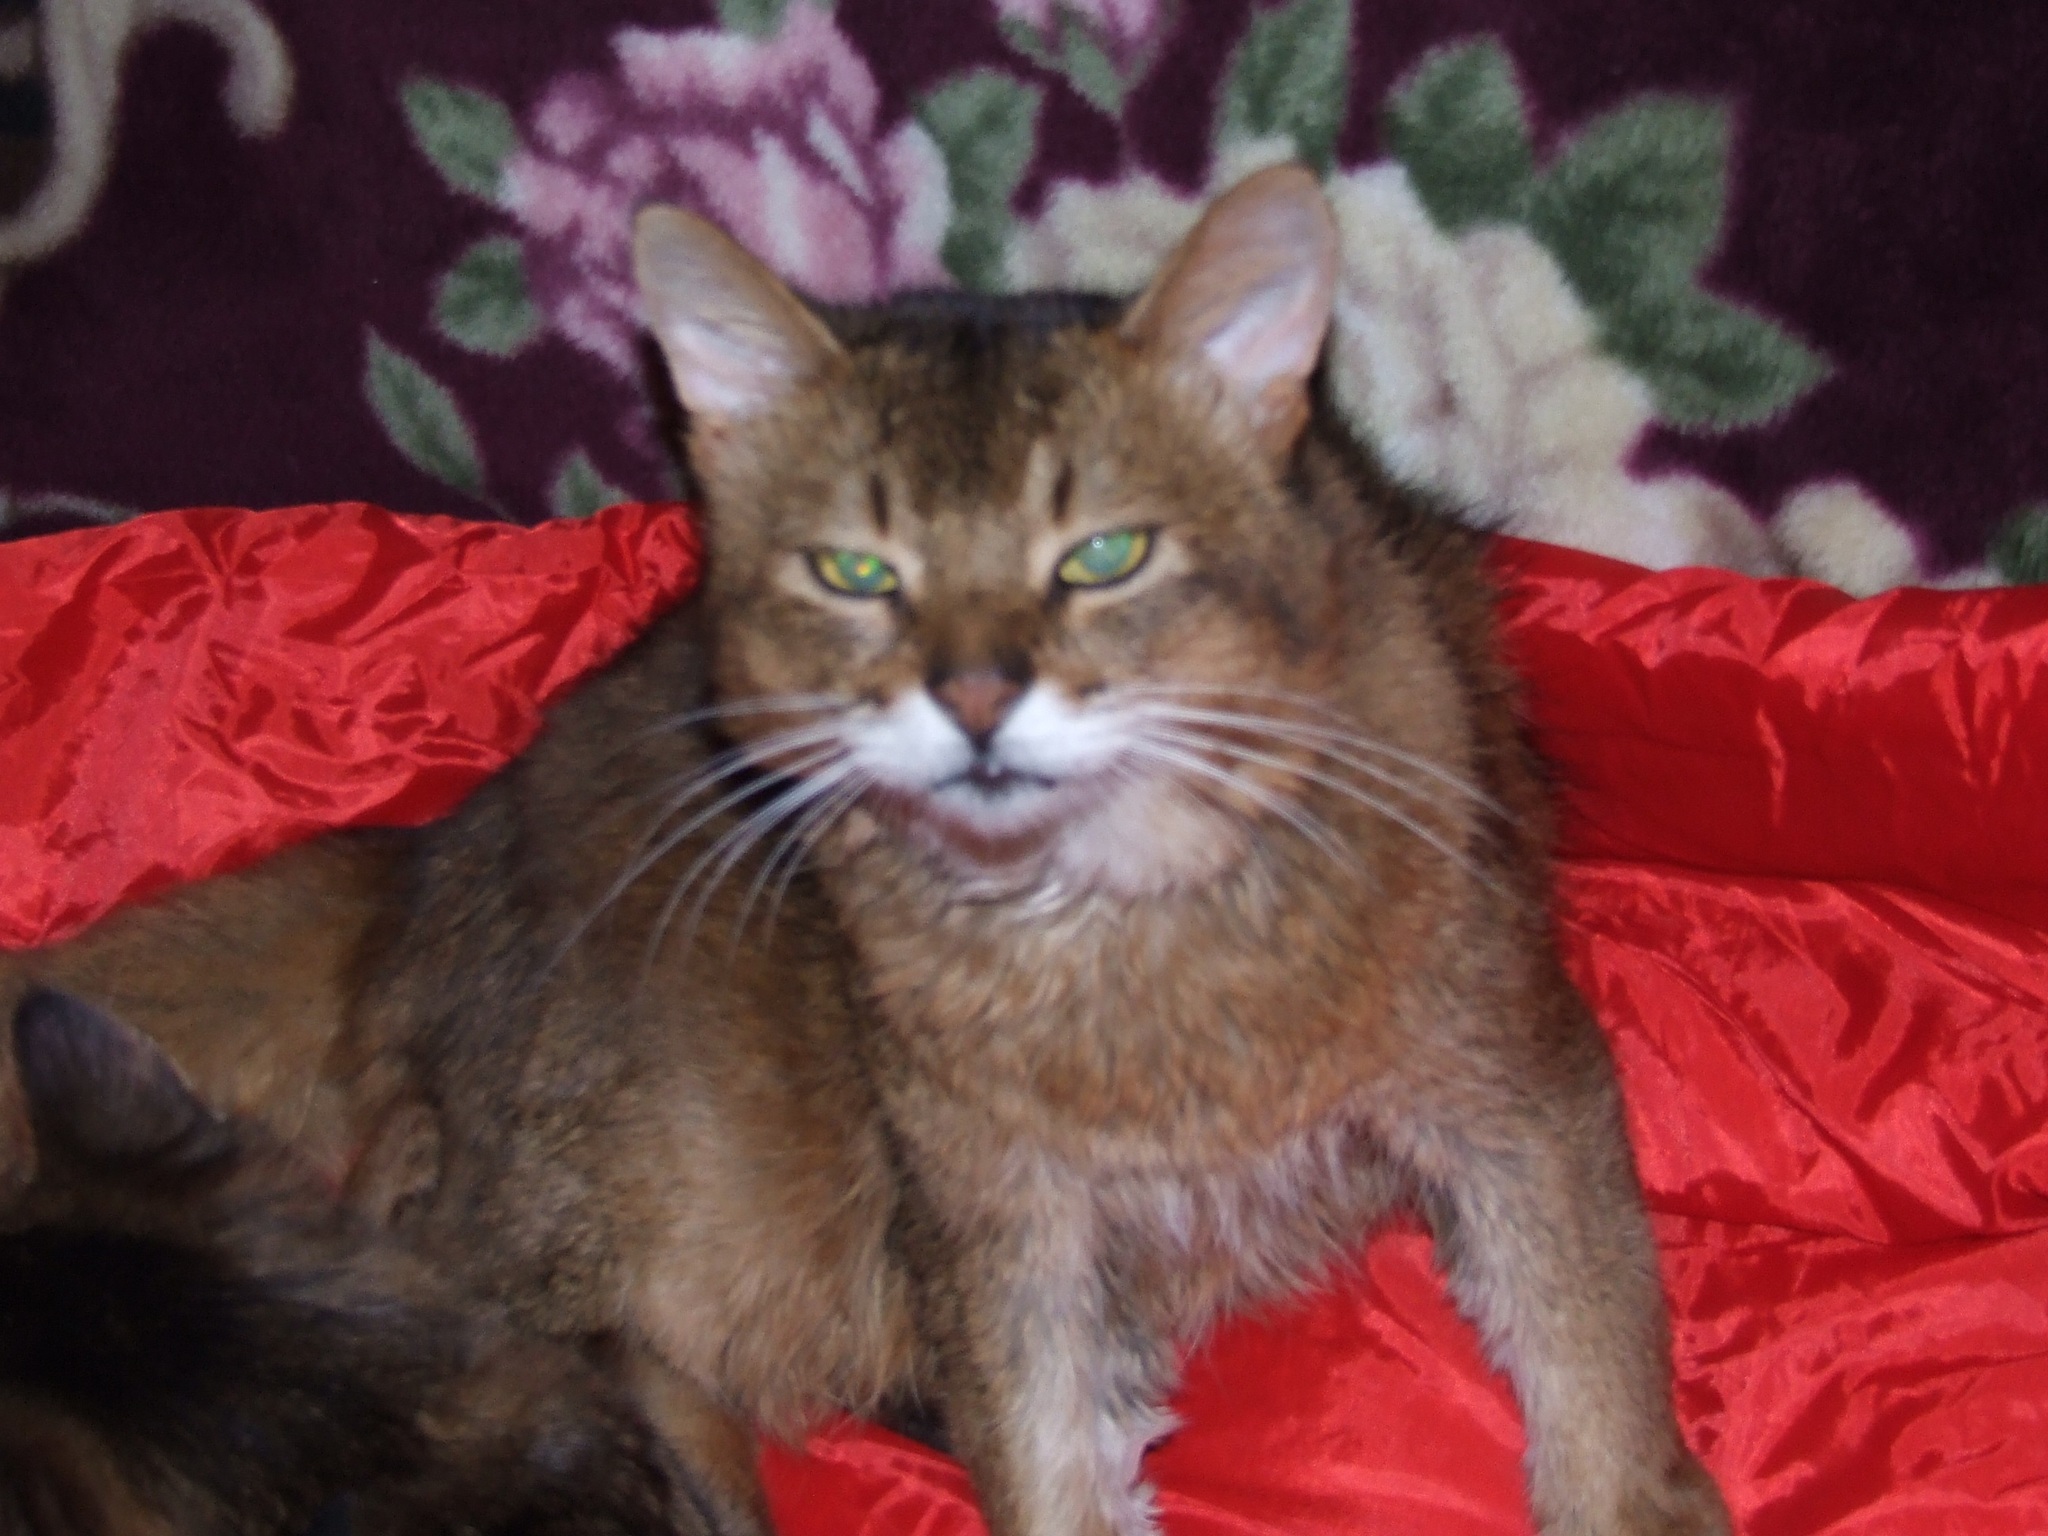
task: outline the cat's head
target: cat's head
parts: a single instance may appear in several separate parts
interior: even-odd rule
[[[202,1102],[166,1055],[139,1033],[72,995],[34,989],[22,999],[14,1016],[10,1043],[34,1138],[36,1177],[26,1207],[39,1215],[87,1224],[119,1224],[135,1213],[151,1223],[173,1208],[216,1200],[220,1190],[240,1182],[251,1148],[230,1122]]]
[[[36,987],[23,996],[12,1019],[12,1062],[32,1131],[34,1174],[22,1196],[0,1215],[0,1228],[47,1224],[228,1255],[252,1281],[322,1266],[338,1272],[353,1265],[396,1285],[420,1268],[392,1250],[388,1260],[363,1244],[363,1223],[305,1158],[254,1118],[222,1114],[202,1099],[162,1048],[134,1027],[69,993]]]
[[[789,825],[818,824],[853,801],[965,874],[1052,872],[1068,885],[1138,894],[1209,876],[1292,791],[1288,750],[1222,760],[1195,736],[1202,715],[1317,692],[1338,596],[1329,574],[1332,536],[1286,489],[1333,303],[1338,241],[1328,206],[1304,169],[1262,171],[1218,200],[1135,303],[1090,326],[1046,303],[922,304],[828,323],[713,225],[671,208],[643,210],[636,227],[637,276],[689,423],[689,447],[709,513],[717,682],[732,734],[800,777]]]

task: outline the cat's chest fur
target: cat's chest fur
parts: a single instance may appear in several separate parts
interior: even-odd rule
[[[830,876],[877,1022],[869,1047],[891,1121],[958,1177],[964,1198],[1003,1187],[1020,1159],[1075,1194],[1141,1265],[1163,1276],[1216,1263],[1213,1284],[1265,1290],[1325,1258],[1329,1232],[1353,1234],[1386,1203],[1366,1129],[1391,1073],[1415,1069],[1456,1038],[1448,1010],[1467,966],[1499,963],[1471,914],[1452,901],[1398,899],[1431,872],[1425,864],[1390,864],[1382,881],[1339,881],[1261,848],[1222,877],[1186,891],[1136,900],[1091,894],[1015,902],[948,902],[944,885],[882,847]],[[1248,1263],[1271,1274],[1226,1274]]]
[[[1391,1042],[1359,1023],[1385,1013],[1389,989],[1382,965],[1368,949],[1327,955],[1288,896],[1240,870],[1209,892],[1124,901],[1095,894],[1053,894],[1041,902],[949,903],[908,869],[879,875],[858,859],[834,882],[861,958],[861,980],[879,1015],[885,1088],[921,1116],[936,1098],[971,1107],[999,1137],[1033,1142],[1106,1169],[1173,1166],[1261,1152],[1322,1117]],[[1292,934],[1298,947],[1291,966],[1275,952]]]

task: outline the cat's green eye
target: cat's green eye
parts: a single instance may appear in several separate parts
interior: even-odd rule
[[[1100,587],[1116,583],[1134,574],[1144,563],[1151,550],[1152,535],[1149,530],[1132,528],[1116,530],[1095,535],[1075,545],[1065,553],[1056,570],[1057,580],[1066,587]]]
[[[828,588],[839,593],[860,597],[881,597],[895,592],[901,584],[894,567],[874,554],[863,551],[839,548],[821,548],[807,551],[808,559],[817,578]]]

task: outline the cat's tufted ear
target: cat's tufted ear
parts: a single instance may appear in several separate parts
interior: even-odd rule
[[[1246,410],[1261,443],[1275,458],[1287,454],[1311,412],[1308,389],[1329,326],[1339,262],[1338,233],[1332,213],[1312,173],[1298,165],[1280,165],[1250,175],[1214,202],[1129,312],[1120,329],[1125,338],[1160,356],[1207,369]]]
[[[821,320],[761,262],[712,223],[675,207],[657,205],[641,209],[634,226],[634,272],[652,330],[665,358],[679,398],[691,414],[693,434],[712,433],[773,408],[796,385],[815,374],[842,351]]]
[[[167,1056],[142,1034],[68,994],[38,989],[22,1000],[14,1020],[16,1061],[38,1141],[96,1161],[171,1157],[179,1160],[204,1155],[225,1123],[202,1103]]]

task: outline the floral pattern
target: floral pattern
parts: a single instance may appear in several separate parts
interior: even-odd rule
[[[1169,19],[1165,0],[995,0],[995,10],[1005,35],[1013,46],[1041,65],[1065,76],[1078,92],[1112,115],[1117,111],[1130,84],[1143,73]]]
[[[1291,155],[1326,178],[1347,246],[1331,379],[1351,423],[1387,460],[1474,520],[1644,560],[1780,567],[1864,591],[1902,582],[2048,579],[2048,464],[2035,359],[2048,329],[2048,221],[2010,173],[2039,129],[2031,84],[2048,65],[2048,36],[2009,6],[1970,21],[1882,0],[1877,24],[1845,0],[1812,11],[1738,0],[1712,16],[1618,0],[1568,15],[1496,0],[1435,12],[1386,0],[970,0],[921,10],[894,0],[587,0],[573,8],[500,7],[483,26],[385,0],[324,7],[223,0],[199,19],[227,49],[225,70],[177,68],[193,29],[140,49],[114,45],[143,27],[198,15],[162,0],[0,0],[0,226],[0,398],[0,535],[171,504],[281,505],[337,497],[531,522],[678,489],[645,395],[645,348],[625,273],[626,215],[643,196],[677,200],[725,221],[804,289],[856,300],[934,281],[993,291],[1051,282],[1134,289],[1205,199],[1256,162]],[[1856,27],[1856,49],[1808,47]]]
[[[1344,264],[1330,375],[1336,402],[1352,425],[1376,445],[1395,475],[1429,488],[1476,520],[1654,567],[1706,562],[1761,574],[1781,569],[1771,542],[1737,499],[1695,475],[1636,477],[1624,466],[1656,412],[1652,391],[1643,380],[1598,348],[1595,325],[1546,249],[1522,227],[1484,224],[1452,238],[1432,223],[1399,165],[1381,165],[1333,179],[1330,193],[1343,235]]]
[[[1646,96],[1623,103],[1538,155],[1511,58],[1487,38],[1425,53],[1382,105],[1390,159],[1343,165],[1334,147],[1348,108],[1351,9],[1345,0],[1293,0],[1253,11],[1217,85],[1209,169],[1203,185],[1185,189],[1129,156],[1113,179],[1053,179],[1022,207],[1049,77],[1119,123],[1176,18],[1165,0],[982,0],[1019,62],[934,80],[891,117],[872,69],[827,9],[809,0],[728,0],[723,28],[618,31],[610,70],[558,76],[520,121],[510,108],[446,81],[413,81],[405,99],[417,140],[452,189],[483,197],[509,217],[511,229],[464,252],[439,285],[440,332],[472,353],[509,357],[549,334],[601,360],[620,385],[618,434],[599,456],[639,462],[642,484],[659,457],[638,404],[641,319],[628,261],[631,213],[646,201],[674,201],[716,219],[806,293],[851,302],[945,281],[998,290],[1058,286],[1136,291],[1215,193],[1261,165],[1295,157],[1324,168],[1344,247],[1329,374],[1338,409],[1395,471],[1471,521],[1659,567],[1704,562],[1760,573],[1797,569],[1863,589],[1926,576],[1916,544],[1876,500],[1838,476],[1795,491],[1773,517],[1702,474],[1636,467],[1653,428],[1722,435],[1769,424],[1827,378],[1827,362],[1771,318],[1700,285],[1699,272],[1721,235],[1732,134],[1724,108],[1688,97]],[[369,396],[395,448],[454,488],[478,495],[489,475],[458,400],[419,364],[373,337]],[[547,501],[559,515],[622,495],[579,443],[564,458]]]
[[[653,200],[679,204],[710,216],[800,288],[828,301],[859,301],[942,280],[939,250],[948,215],[945,166],[929,134],[912,120],[878,132],[878,89],[866,64],[822,11],[799,3],[771,39],[702,30],[663,33],[630,28],[614,39],[615,73],[570,75],[553,84],[533,115],[527,140],[505,163],[499,198],[521,227],[530,291],[552,328],[629,378],[638,378],[634,342],[641,323],[630,268],[629,233],[634,209]]]
[[[1053,36],[1062,21],[1070,19],[1094,30],[1099,39],[1125,56],[1138,55],[1153,38],[1166,16],[1163,0],[995,0],[995,10],[1001,17],[1019,22],[1042,36]]]

